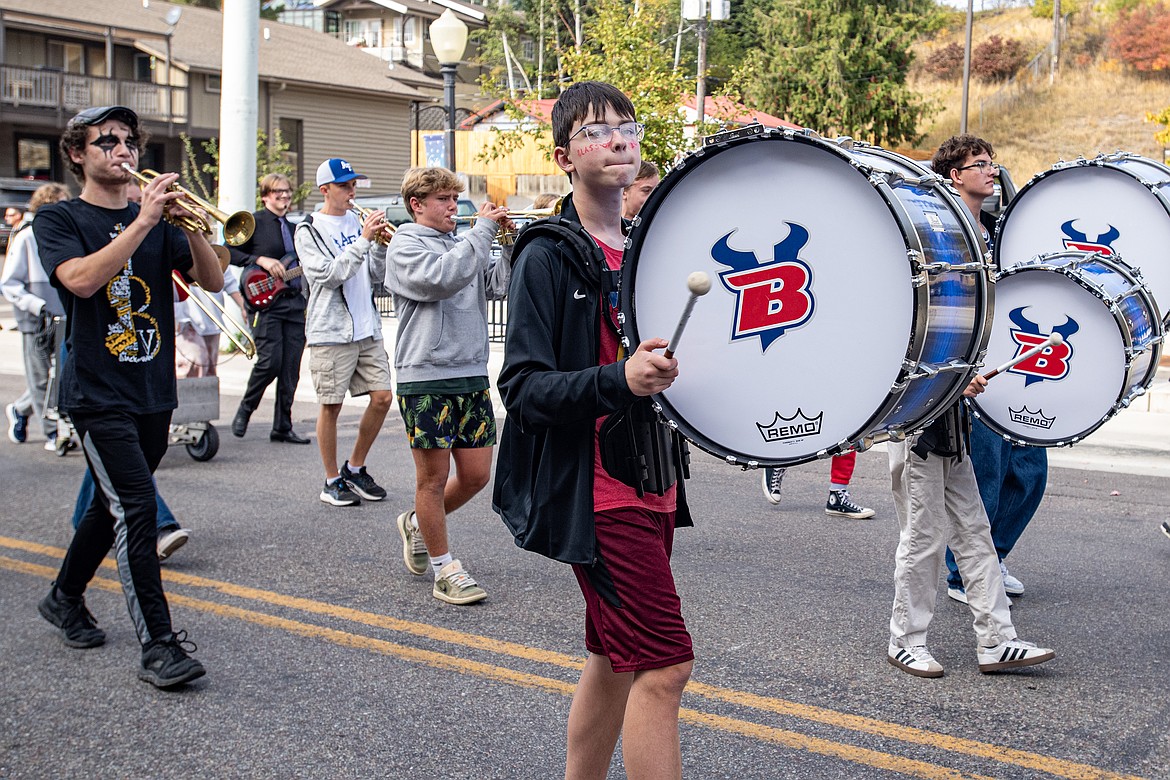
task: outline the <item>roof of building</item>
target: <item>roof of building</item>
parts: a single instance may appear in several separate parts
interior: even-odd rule
[[[173,29],[171,40],[172,64],[177,67],[218,73],[222,65],[223,14],[218,11],[185,5],[180,6],[153,0],[144,8],[144,0],[104,0],[100,3],[71,0],[2,0],[7,24],[24,21],[50,29],[75,28],[91,29],[99,38],[109,26],[117,41],[157,55],[165,52],[167,33]],[[306,28],[261,19],[258,67],[259,79],[378,92],[408,98],[428,98],[425,94],[392,78],[386,62],[332,37]],[[180,8],[183,14],[172,29],[165,19],[172,8]],[[441,80],[430,79],[434,87],[441,87]],[[411,83],[421,83],[416,76]]]

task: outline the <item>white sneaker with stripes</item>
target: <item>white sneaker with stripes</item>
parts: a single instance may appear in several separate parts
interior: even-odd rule
[[[944,673],[942,665],[937,662],[926,647],[922,645],[903,648],[890,644],[888,648],[888,660],[890,664],[914,676],[926,678],[935,678],[942,677]]]
[[[1054,658],[1056,653],[1051,649],[1038,647],[1034,644],[1017,639],[1013,639],[994,647],[980,647],[977,652],[979,670],[983,673],[988,673],[1041,664]]]

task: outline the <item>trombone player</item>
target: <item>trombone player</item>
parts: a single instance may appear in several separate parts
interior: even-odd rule
[[[184,631],[175,633],[160,577],[156,545],[156,490],[151,476],[167,450],[170,417],[177,404],[171,271],[183,272],[209,292],[222,290],[224,272],[206,236],[185,217],[206,218],[186,193],[172,190],[177,174],[161,174],[143,186],[141,205],[127,202],[127,187],[133,175],[122,166],[137,167],[145,137],[135,112],[122,106],[87,108],[69,121],[59,143],[62,159],[81,184],[80,198],[46,206],[33,225],[46,274],[59,293],[67,315],[66,338],[68,353],[60,374],[59,407],[70,415],[98,490],[81,520],[53,586],[37,607],[42,616],[59,629],[65,644],[76,649],[102,645],[106,637],[85,605],[84,591],[107,553],[113,546],[126,601],[142,650],[137,677],[165,690],[183,685],[206,673]],[[169,223],[182,218],[182,227]]]

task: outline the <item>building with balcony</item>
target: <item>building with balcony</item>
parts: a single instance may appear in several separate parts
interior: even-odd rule
[[[148,0],[0,0],[0,176],[66,181],[68,177],[55,147],[67,119],[86,106],[120,104],[134,109],[153,136],[139,164],[162,171],[179,171],[185,155],[181,134],[188,135],[197,151],[203,141],[219,136],[223,17],[218,11]],[[369,177],[372,190],[395,192],[410,161],[411,132],[419,104],[430,104],[441,91],[441,82],[422,73],[412,73],[408,82],[394,77],[384,63],[333,37],[303,27],[260,19],[257,125],[270,136],[279,130],[297,181],[312,180],[317,165],[329,156],[342,156]],[[314,191],[305,205],[310,209],[321,197]]]

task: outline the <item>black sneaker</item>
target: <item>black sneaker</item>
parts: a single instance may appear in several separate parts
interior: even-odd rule
[[[6,416],[8,420],[8,438],[14,443],[24,443],[27,439],[27,429],[28,417],[17,412],[15,404],[11,403],[5,407]]]
[[[781,502],[782,496],[782,483],[786,472],[786,468],[774,467],[765,467],[761,476],[762,487],[765,498],[773,505],[777,505]]]
[[[54,582],[49,593],[38,605],[38,611],[47,621],[60,629],[65,646],[76,648],[92,648],[104,644],[106,637],[105,633],[97,627],[95,619],[85,606],[84,597],[69,597],[59,592]]]
[[[864,519],[872,517],[875,513],[874,509],[860,506],[852,501],[847,490],[830,490],[825,510],[825,514],[848,517],[856,519]]]
[[[332,483],[326,482],[320,495],[320,500],[326,503],[336,506],[351,506],[361,504],[361,499],[352,491],[344,478],[341,478]]]
[[[1161,529],[1162,533],[1169,537],[1170,537],[1170,522],[1164,520],[1161,524]]]
[[[344,481],[350,486],[351,490],[363,498],[370,501],[379,501],[387,497],[387,492],[369,476],[364,466],[357,471],[350,470],[347,460],[340,470],[340,474]]]
[[[160,688],[166,689],[178,686],[204,676],[206,670],[200,662],[188,656],[197,650],[196,645],[187,639],[186,631],[179,631],[168,638],[151,642],[143,648],[141,667],[138,672],[138,678]]]

